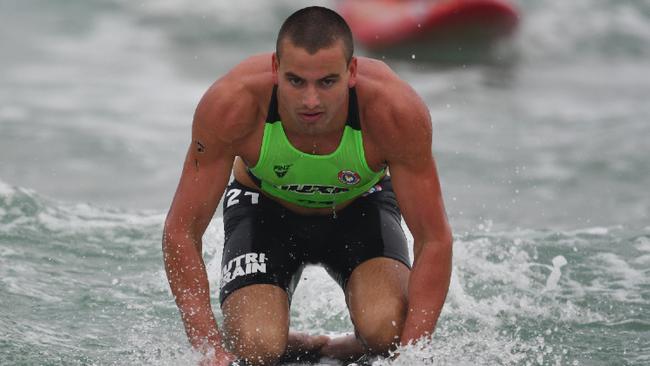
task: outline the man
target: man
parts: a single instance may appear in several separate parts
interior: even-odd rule
[[[416,93],[381,61],[353,57],[352,35],[346,23],[338,14],[323,7],[309,7],[292,14],[280,29],[275,54],[255,56],[245,60],[211,86],[198,105],[193,121],[192,143],[187,154],[180,182],[165,224],[163,250],[167,276],[191,344],[206,354],[205,365],[227,365],[236,358],[247,364],[273,365],[288,354],[310,354],[347,360],[366,354],[380,354],[432,334],[446,296],[450,279],[452,236],[446,217],[440,186],[431,150],[432,129],[428,110]],[[307,263],[322,264],[343,289],[356,335],[331,339],[288,332],[291,295]],[[202,236],[213,215],[223,194],[225,240],[220,298],[224,318],[223,331],[219,332],[211,307],[208,279],[202,257]],[[400,210],[414,238],[414,265],[410,268],[405,237],[400,224]]]

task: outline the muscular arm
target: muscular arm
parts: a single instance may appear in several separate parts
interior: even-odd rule
[[[230,87],[226,88],[216,85],[207,92],[197,109],[194,119],[192,131],[192,141],[185,160],[179,184],[165,223],[162,244],[165,268],[170,286],[181,315],[189,340],[193,347],[206,351],[212,349],[216,352],[217,358],[227,358],[210,304],[210,293],[207,274],[202,256],[202,237],[215,211],[229,179],[236,152],[233,148],[241,137],[242,128],[234,128],[231,122],[253,118],[250,105],[246,106],[246,97],[234,101],[226,95],[231,95],[237,91]],[[219,90],[224,89],[228,94]]]
[[[389,114],[393,117],[384,136],[387,136],[382,144],[389,166],[396,195],[406,223],[414,238],[414,265],[409,279],[408,290],[408,313],[400,340],[403,345],[433,333],[448,291],[451,272],[452,236],[447,220],[436,165],[431,152],[431,141],[432,133],[430,117],[426,106],[410,87],[403,86],[403,93],[392,93],[401,97],[395,100],[396,110]]]

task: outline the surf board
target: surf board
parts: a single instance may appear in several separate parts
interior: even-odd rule
[[[446,47],[458,48],[488,45],[513,34],[519,22],[519,15],[517,9],[505,0],[441,0],[437,1],[411,0],[402,1],[394,0],[343,0],[339,6],[339,12],[347,21],[358,44],[372,52],[376,52],[416,46],[420,49],[424,46],[442,49]]]

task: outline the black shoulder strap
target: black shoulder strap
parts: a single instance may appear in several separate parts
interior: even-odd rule
[[[272,123],[280,120],[279,111],[278,112],[277,90],[277,85],[274,85],[267,115],[266,122],[268,123]]]
[[[354,87],[349,89],[349,100],[347,122],[345,123],[355,130],[361,130],[360,118],[356,90]]]

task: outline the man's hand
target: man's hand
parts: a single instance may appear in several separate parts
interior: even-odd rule
[[[345,335],[330,339],[321,349],[322,356],[342,361],[352,361],[357,359],[366,353],[366,349],[356,337],[354,334]]]
[[[236,361],[236,357],[232,354],[224,350],[223,351],[214,353],[216,354],[207,355],[199,362],[199,366],[230,366],[233,361]]]

